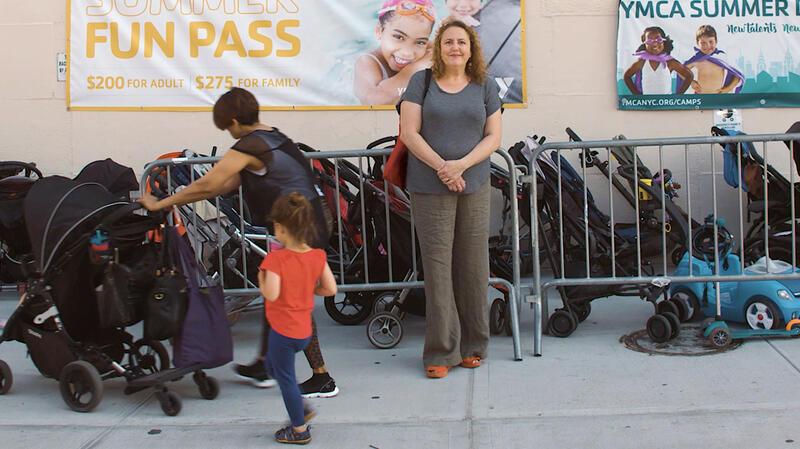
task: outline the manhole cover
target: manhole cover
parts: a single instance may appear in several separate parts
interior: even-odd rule
[[[734,340],[727,348],[719,349],[713,347],[707,343],[703,337],[703,325],[700,321],[695,323],[685,323],[681,324],[681,330],[679,335],[673,340],[663,343],[656,343],[651,340],[645,329],[635,331],[630,334],[622,336],[619,341],[629,349],[643,353],[675,356],[700,356],[719,353],[731,350],[740,346],[743,342]]]

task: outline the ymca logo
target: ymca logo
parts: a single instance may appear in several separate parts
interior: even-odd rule
[[[499,88],[499,95],[500,99],[504,99],[506,96],[510,88],[513,83],[514,79],[513,77],[506,77],[504,78],[498,77],[494,79]]]

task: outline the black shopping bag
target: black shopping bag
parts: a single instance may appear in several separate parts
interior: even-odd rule
[[[99,324],[101,328],[123,327],[131,324],[136,321],[135,311],[129,301],[129,293],[128,284],[130,274],[126,267],[114,262],[109,262],[104,270],[102,286],[96,291],[98,310]]]
[[[188,286],[185,278],[176,265],[177,254],[172,247],[172,242],[180,239],[174,227],[167,227],[163,235],[161,251],[161,267],[156,274],[155,280],[146,298],[145,308],[144,339],[165,340],[174,337],[179,334],[187,309]]]

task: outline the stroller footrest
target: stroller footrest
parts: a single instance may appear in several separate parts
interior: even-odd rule
[[[186,375],[201,369],[201,366],[189,366],[191,367],[177,368],[172,368],[130,380],[125,390],[132,390],[139,391],[163,383],[178,380]]]

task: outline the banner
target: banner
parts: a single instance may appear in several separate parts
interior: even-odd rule
[[[772,107],[800,107],[800,0],[620,0],[617,45],[617,85],[619,109],[636,110],[743,108]]]
[[[523,0],[69,0],[67,106],[72,110],[208,110],[220,95],[235,86],[253,91],[264,109],[364,109],[393,107],[413,73],[431,65],[433,38],[442,21],[457,18],[477,30],[491,79],[498,84],[501,99],[508,108],[526,104],[523,50]]]

